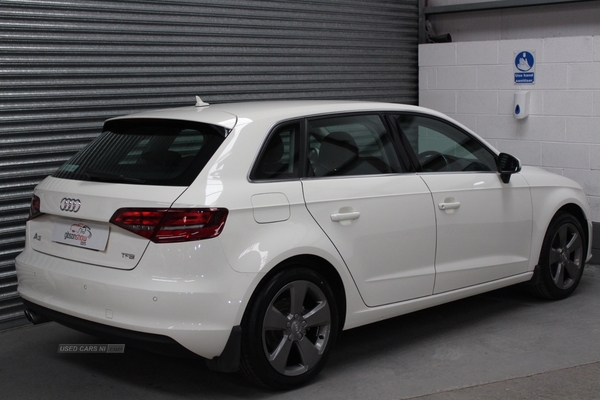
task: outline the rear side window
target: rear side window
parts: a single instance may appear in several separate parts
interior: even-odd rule
[[[402,168],[388,132],[379,115],[350,115],[344,116],[310,120],[308,125],[309,143],[309,161],[312,168],[312,176],[321,177],[330,176],[375,175],[402,172]]]
[[[155,119],[124,119],[109,121],[105,124],[103,133],[64,165],[53,175],[58,178],[91,181],[170,186],[189,186],[224,140],[227,132],[224,128],[212,125],[188,121]]]
[[[299,144],[300,124],[297,122],[281,125],[271,134],[263,147],[258,160],[251,174],[251,179],[256,180],[275,180],[297,178],[299,177]]]

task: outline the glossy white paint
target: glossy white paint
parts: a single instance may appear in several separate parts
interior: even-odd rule
[[[220,126],[229,129],[233,129],[238,121],[237,115],[229,112],[220,110],[214,106],[212,107],[186,107],[171,109],[157,110],[119,117],[113,118],[115,120],[126,118],[157,118],[178,119],[194,121],[207,123]]]
[[[211,358],[220,354],[229,336],[232,326],[238,323],[238,311],[247,289],[253,286],[254,275],[236,273],[227,264],[218,240],[210,239],[191,245],[149,245],[142,262],[132,270],[128,271],[98,266],[47,255],[36,251],[25,251],[19,257],[19,293],[23,298],[64,313],[102,324],[143,332],[165,335],[171,337],[190,350],[207,358]]]
[[[382,175],[345,177],[333,179],[307,179],[303,181],[305,199],[309,211],[319,225],[335,245],[349,269],[365,302],[370,307],[431,295],[435,279],[434,263],[435,259],[436,233],[435,217],[430,193],[422,180],[415,174]],[[352,218],[334,222],[333,215],[348,215]]]
[[[524,167],[520,174],[524,177],[529,185],[532,194],[533,214],[533,230],[530,263],[532,269],[539,258],[542,241],[551,219],[559,209],[572,204],[583,210],[587,218],[587,230],[592,233],[592,222],[588,203],[582,188],[575,182],[568,178],[550,173],[538,167]],[[591,256],[592,241],[590,237],[587,250],[588,260]]]
[[[136,185],[112,184],[93,182],[84,182],[48,177],[36,187],[35,194],[41,198],[41,211],[46,214],[34,220],[27,231],[30,245],[33,250],[53,256],[89,264],[122,269],[134,269],[142,258],[148,244],[148,240],[108,223],[116,209],[130,207],[146,207],[169,208],[175,199],[185,191],[186,187],[153,187]],[[91,221],[99,223],[111,229],[106,251],[99,252],[54,242],[51,237],[56,221],[79,223]],[[76,213],[59,209],[63,198],[73,198],[81,201],[81,207]]]
[[[266,223],[281,222],[290,218],[290,205],[288,200],[284,193],[263,193],[261,194],[256,194],[251,197],[254,218],[257,223]]]
[[[41,197],[43,216],[28,222],[26,248],[16,261],[20,295],[27,300],[70,315],[116,327],[170,336],[187,348],[208,359],[221,354],[233,326],[239,325],[255,289],[270,271],[298,256],[310,255],[332,266],[344,287],[336,287],[346,299],[346,329],[531,279],[549,221],[561,206],[575,204],[589,220],[589,210],[582,189],[572,181],[537,169],[525,168],[504,185],[497,173],[396,174],[356,177],[322,178],[252,183],[247,176],[267,133],[278,123],[303,117],[348,112],[411,112],[434,116],[471,131],[437,112],[416,107],[381,103],[323,101],[246,103],[191,107],[138,114],[136,118],[154,117],[191,120],[216,124],[233,130],[190,187],[165,187],[81,182],[47,178],[34,192]],[[120,207],[225,207],[230,213],[220,237],[196,242],[157,245],[107,223],[114,212]],[[52,220],[75,217],[58,209],[62,197],[79,198],[85,206],[77,216],[76,221],[95,221],[110,226],[109,243],[104,253],[44,241],[51,236]],[[122,253],[135,254],[134,261],[123,257]],[[35,233],[42,235],[42,241],[34,240]]]
[[[436,280],[434,293],[441,293],[506,277],[523,273],[529,270],[529,263],[532,227],[532,205],[530,191],[523,177],[518,174],[512,177],[509,184],[504,184],[499,178],[496,172],[490,173],[457,173],[449,180],[447,174],[424,174],[420,175],[432,192],[437,223]],[[456,203],[455,208],[441,210],[441,205]]]

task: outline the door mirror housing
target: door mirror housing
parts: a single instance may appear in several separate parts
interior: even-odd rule
[[[501,178],[504,183],[509,183],[511,175],[517,173],[521,171],[521,164],[519,160],[515,157],[509,154],[505,153],[499,153],[497,160],[497,167],[500,174]]]

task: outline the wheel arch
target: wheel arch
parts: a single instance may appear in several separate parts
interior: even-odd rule
[[[591,225],[588,220],[586,210],[577,202],[566,202],[555,209],[552,213],[548,213],[548,217],[544,217],[543,215],[534,215],[534,221],[537,217],[539,221],[545,221],[543,225],[538,226],[537,231],[537,238],[532,244],[532,261],[531,265],[533,270],[537,267],[541,253],[541,247],[545,236],[553,220],[559,215],[565,213],[573,215],[581,225],[584,235],[584,248],[586,252],[586,257],[589,257],[591,251],[590,247],[592,236]]]
[[[240,324],[233,327],[230,337],[224,350],[221,355],[210,360],[205,360],[208,368],[215,371],[228,372],[234,372],[239,370],[240,363],[242,340],[242,330],[246,320],[251,313],[251,309],[258,296],[266,285],[268,285],[272,278],[285,269],[296,267],[301,267],[317,273],[326,279],[335,298],[339,319],[338,328],[340,333],[345,323],[346,313],[346,291],[341,277],[333,265],[326,260],[316,255],[304,254],[290,257],[280,262],[262,277],[254,289],[247,302],[241,318]]]
[[[588,221],[584,212],[579,206],[573,203],[569,203],[564,205],[556,212],[552,218],[553,220],[559,213],[568,213],[574,216],[579,222],[584,230],[584,247],[587,253],[588,251],[588,245],[589,245],[592,232],[589,230],[591,229],[588,223]],[[589,254],[585,255],[589,257]]]
[[[565,204],[557,210],[551,219],[545,233],[538,262],[535,267],[533,276],[529,283],[529,289],[532,294],[543,299],[558,300],[566,298],[576,289],[582,276],[588,251],[587,245],[590,239],[590,228],[584,228],[588,224],[583,210],[574,204]],[[567,238],[569,228],[567,224],[574,226],[577,230],[581,229],[580,244],[572,247],[567,243],[571,240],[575,240],[575,236],[571,239]],[[572,266],[564,267],[568,259]],[[579,249],[584,252],[580,256],[576,255]],[[559,232],[563,233],[558,240]],[[576,269],[572,267],[575,264]]]
[[[323,258],[315,255],[307,254],[302,254],[290,257],[280,262],[261,278],[260,282],[258,283],[248,301],[242,317],[242,321],[248,316],[249,310],[264,286],[268,284],[272,277],[286,269],[294,267],[300,267],[311,270],[322,276],[328,283],[334,295],[338,312],[340,331],[345,324],[347,305],[347,292],[340,274],[332,264]]]

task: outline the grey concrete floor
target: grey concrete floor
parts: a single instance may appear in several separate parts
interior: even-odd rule
[[[517,288],[508,288],[348,331],[342,334],[329,362],[316,381],[292,392],[274,392],[253,386],[236,374],[222,374],[209,371],[201,361],[160,356],[127,347],[123,354],[58,354],[58,344],[102,343],[98,339],[52,323],[17,328],[0,333],[0,397],[6,399],[236,399],[287,399],[291,398],[338,399],[600,399],[600,267],[588,266],[580,286],[573,296],[563,301],[551,302],[535,299]]]

